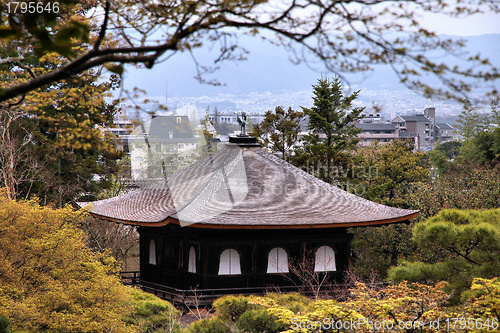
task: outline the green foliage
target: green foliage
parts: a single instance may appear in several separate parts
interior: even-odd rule
[[[190,333],[231,333],[231,329],[224,321],[217,317],[211,317],[213,318],[203,319],[194,322],[189,326],[188,331]]]
[[[356,121],[362,118],[361,113],[365,108],[353,107],[353,102],[357,97],[359,90],[350,95],[343,95],[341,80],[337,77],[331,80],[327,78],[319,78],[317,84],[313,86],[313,106],[310,108],[302,108],[304,112],[309,118],[308,128],[312,133],[304,137],[304,147],[296,151],[297,158],[295,164],[304,164],[304,155],[309,160],[305,163],[317,170],[312,172],[320,178],[328,182],[333,182],[333,172],[334,166],[344,165],[358,142],[357,135],[361,131],[355,125]]]
[[[274,112],[268,111],[266,112],[265,117],[262,123],[253,126],[253,134],[261,140],[263,147],[269,147],[275,152],[279,152],[284,160],[288,162],[290,152],[294,145],[297,143],[300,130],[300,122],[304,115],[303,112],[295,111],[290,107],[286,110],[281,106],[276,107]]]
[[[6,2],[0,6],[0,12],[3,20],[8,13],[10,18],[7,21],[8,26],[2,26],[3,33],[0,37],[9,40],[31,40],[34,52],[37,56],[41,56],[46,53],[55,51],[64,56],[71,57],[75,56],[73,46],[83,43],[89,43],[89,29],[88,25],[81,22],[74,14],[88,10],[96,5],[90,1],[81,1],[63,0],[57,1],[50,0],[42,2],[32,2],[35,6],[31,8],[27,6],[22,10],[24,4],[15,10],[15,2],[8,8]],[[27,1],[19,1],[22,3],[29,4]]]
[[[308,127],[314,134],[317,138],[321,132],[326,135],[325,144],[328,146],[334,146],[335,150],[343,150],[351,148],[357,144],[358,140],[353,137],[361,131],[355,127],[354,122],[362,118],[361,113],[364,109],[351,106],[353,102],[357,97],[359,91],[355,92],[351,95],[345,96],[342,90],[342,85],[339,78],[337,77],[331,80],[327,78],[319,78],[317,84],[313,86],[313,107],[309,108],[302,108],[304,112],[309,118],[309,123]]]
[[[480,164],[488,164],[492,166],[500,163],[500,128],[495,128],[497,129],[482,132],[478,134],[464,146],[459,157],[470,161],[474,161]]]
[[[155,332],[181,332],[181,328],[177,320],[181,314],[172,304],[157,297],[137,289],[133,288],[130,292],[128,301],[133,310],[122,320],[134,329],[134,332],[140,333]]]
[[[213,307],[217,310],[217,317],[224,321],[229,321],[236,322],[240,317],[244,313],[249,310],[254,308],[254,305],[251,304],[247,298],[241,295],[236,296],[232,295],[228,295],[230,296],[225,296],[218,299],[213,303]]]
[[[390,225],[370,228],[352,228],[348,230],[354,235],[351,245],[352,247],[352,271],[357,275],[363,278],[367,278],[374,277],[380,279],[385,279],[389,268],[397,264],[399,260],[413,258],[419,253],[417,245],[411,238],[412,224],[394,224]]]
[[[265,309],[255,309],[253,310],[249,310],[242,314],[236,323],[236,327],[243,331],[243,332],[256,333],[266,332],[271,333],[277,333],[282,331],[286,329],[286,326],[282,323],[278,322],[276,317],[272,315]]]
[[[475,137],[479,133],[484,131],[488,123],[488,119],[486,114],[479,113],[469,101],[465,101],[463,107],[462,111],[457,120],[455,126],[459,133],[461,134],[465,141],[467,141]]]
[[[285,307],[292,312],[297,313],[305,311],[308,307],[312,300],[300,294],[296,293],[271,293],[267,295],[267,298],[273,301],[278,305]]]
[[[484,165],[479,165],[475,162],[460,160],[456,160],[449,165],[446,171],[442,173],[437,177],[426,182],[410,184],[408,191],[407,200],[411,208],[420,210],[420,216],[423,218],[428,218],[436,214],[443,208],[470,209],[487,209],[500,207],[500,188],[498,185],[500,182],[500,166],[491,167]]]
[[[435,145],[434,149],[428,152],[428,155],[431,162],[434,167],[441,173],[445,172],[448,168],[450,163],[445,152],[437,147],[439,145]]]
[[[428,152],[429,158],[433,166],[437,168],[440,174],[442,174],[448,170],[451,164],[451,160],[455,159],[460,153],[460,151],[463,145],[461,142],[455,141],[449,141],[442,144],[437,143],[432,150]]]
[[[11,333],[11,323],[9,319],[5,317],[0,316],[0,333]]]
[[[41,88],[22,100],[19,105],[0,108],[0,129],[5,135],[0,136],[0,165],[4,172],[0,173],[0,181],[8,188],[12,198],[21,198],[40,197],[46,203],[54,204],[60,207],[66,203],[75,201],[83,194],[97,195],[102,189],[111,187],[113,175],[119,171],[118,159],[125,155],[118,150],[116,137],[101,128],[112,125],[113,117],[117,110],[117,100],[106,99],[119,83],[117,76],[110,76],[105,80],[99,77],[100,72],[88,72],[51,86]],[[49,54],[42,58],[33,60],[29,65],[37,73],[44,73],[53,68],[60,68],[66,61]],[[0,78],[5,82],[14,82],[24,77],[14,70],[14,65],[0,67]],[[1,48],[0,53],[4,55],[15,51]]]
[[[414,150],[413,140],[396,140],[383,145],[376,143],[359,149],[358,154],[361,160],[361,167],[369,171],[369,176],[360,179],[361,183],[365,188],[365,193],[361,196],[373,201],[392,206],[403,208],[409,208],[409,204],[406,199],[408,187],[410,184],[428,181],[430,174],[430,166],[427,157],[422,153]]]
[[[297,294],[271,294],[264,296],[253,296],[243,297],[255,307],[250,308],[241,315],[235,326],[232,321],[225,322],[217,317],[201,320],[190,325],[189,332],[193,333],[218,332],[226,333],[235,332],[281,332],[285,333],[354,332],[368,333],[389,331],[398,333],[411,332],[464,332],[464,326],[473,321],[474,327],[466,330],[473,332],[496,332],[500,318],[500,278],[487,279],[475,278],[462,303],[457,306],[449,306],[450,295],[445,292],[445,283],[427,284],[403,282],[393,285],[375,287],[356,282],[350,290],[350,297],[343,301],[328,299],[311,300]],[[335,324],[342,324],[342,329],[335,329]],[[479,324],[484,324],[481,329]],[[290,302],[295,304],[290,306]]]
[[[392,206],[409,209],[416,209],[407,198],[409,189],[416,184],[428,181],[430,173],[429,162],[426,156],[422,153],[413,151],[414,147],[412,140],[397,140],[383,145],[376,143],[365,147],[359,148],[357,153],[359,164],[357,170],[360,177],[354,180],[358,181],[357,186],[363,189],[359,194],[365,198],[373,201]],[[397,264],[398,260],[412,258],[418,254],[416,243],[411,240],[411,224],[394,224],[372,228],[351,228],[350,231],[354,236],[352,243],[353,262],[352,267],[354,272],[364,278],[368,278],[374,275],[382,279],[386,277],[386,272],[389,267]]]
[[[438,144],[436,148],[442,151],[446,154],[447,159],[451,160],[455,158],[459,155],[460,151],[460,147],[462,146],[462,143],[458,141],[449,141],[447,142]]]
[[[490,278],[500,275],[500,257],[496,254],[500,253],[500,208],[482,211],[468,210],[443,210],[438,214],[424,222],[417,223],[413,230],[413,239],[420,248],[447,252],[447,257],[433,262],[405,262],[401,266],[395,267],[389,271],[389,279],[397,281],[405,280],[414,281],[437,281],[444,280],[448,282],[450,287],[460,293],[468,288],[475,277]]]
[[[308,333],[345,331],[350,332],[374,332],[383,331],[376,324],[386,323],[387,331],[402,332],[412,332],[411,328],[400,327],[399,323],[418,323],[428,328],[431,321],[442,320],[457,315],[443,306],[449,296],[442,291],[443,283],[432,286],[403,282],[397,285],[380,288],[371,288],[359,282],[350,290],[351,294],[350,298],[342,302],[328,299],[323,299],[307,302],[307,308],[297,313],[290,310],[286,305],[280,304],[268,297],[254,297],[253,302],[262,306],[282,324],[286,329],[285,333],[301,332]],[[335,330],[335,323],[342,324],[342,329]]]
[[[490,109],[491,113],[490,116],[490,120],[492,124],[495,124],[500,127],[500,109],[498,105],[499,99],[495,100],[492,100],[490,104]]]
[[[396,267],[392,267],[389,271],[389,280],[394,281],[417,281],[430,284],[443,280],[448,280],[454,276],[455,272],[451,270],[447,270],[448,267],[442,263],[437,263],[431,264],[415,261],[417,262],[411,262],[402,260]]]

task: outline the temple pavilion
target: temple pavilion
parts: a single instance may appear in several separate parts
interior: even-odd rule
[[[289,269],[291,264],[306,260],[312,262],[311,269],[321,274],[328,274],[330,281],[342,281],[343,273],[349,268],[351,236],[346,232],[349,227],[376,226],[407,221],[417,216],[418,211],[394,208],[369,201],[326,183],[260,148],[253,137],[233,137],[223,149],[166,178],[142,184],[139,188],[114,198],[88,203],[78,203],[82,207],[87,206],[93,216],[110,221],[136,226],[140,235],[140,283],[145,287],[181,292],[191,289],[232,292],[255,292],[271,287],[285,288],[297,284]]]

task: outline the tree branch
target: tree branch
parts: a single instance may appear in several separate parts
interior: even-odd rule
[[[105,16],[100,30],[99,35],[94,45],[93,51],[96,52],[98,51],[101,44],[105,37],[109,18],[110,4],[109,0],[106,1],[105,10]]]

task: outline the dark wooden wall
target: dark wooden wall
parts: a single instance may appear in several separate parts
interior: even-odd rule
[[[275,286],[292,286],[299,281],[293,282],[294,276],[290,273],[287,278],[280,274],[266,274],[269,250],[279,246],[286,250],[289,260],[300,260],[310,255],[309,260],[314,260],[314,251],[323,244],[334,248],[337,271],[328,273],[331,280],[342,283],[343,273],[348,269],[349,261],[351,236],[347,233],[345,228],[313,229],[242,229],[238,230],[228,229],[209,229],[186,227],[180,227],[176,225],[168,225],[160,228],[148,227],[140,227],[141,275],[142,280],[186,290],[193,288],[204,289],[229,288],[245,288]],[[218,275],[220,254],[227,248],[233,248],[240,253],[241,275]],[[188,272],[188,254],[191,246],[195,247],[197,258],[197,274]],[[156,243],[156,265],[149,264],[149,245],[152,238]]]

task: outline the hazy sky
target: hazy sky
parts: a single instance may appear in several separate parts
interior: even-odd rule
[[[310,70],[310,77],[306,77],[303,72],[285,65],[289,62],[284,55],[279,63],[273,62],[274,56],[262,49],[257,49],[248,56],[249,60],[242,63],[225,63],[215,77],[228,85],[215,88],[200,84],[192,78],[196,74],[191,60],[181,54],[161,64],[155,66],[154,70],[136,70],[130,67],[125,82],[125,86],[130,89],[136,85],[148,91],[148,95],[157,96],[164,96],[166,92],[167,79],[168,77],[168,95],[172,97],[179,96],[187,96],[210,95],[229,93],[235,94],[241,91],[251,92],[255,90],[255,85],[271,92],[272,80],[280,81],[279,88],[286,90],[299,90],[297,81],[303,81],[307,89],[319,74]],[[495,33],[500,35],[500,14],[491,14],[475,15],[462,19],[452,19],[442,15],[432,14],[423,14],[421,18],[425,27],[439,34],[444,34],[456,36],[475,36]],[[255,77],[260,72],[255,70],[252,59],[256,58],[262,60],[262,56],[268,56],[270,65],[265,69],[268,75],[264,78]],[[296,80],[286,77],[283,68],[287,68],[290,73],[298,72],[302,73],[301,80]],[[477,45],[475,51],[480,52],[491,45],[482,47]],[[498,57],[494,56],[496,63],[500,60],[500,53]],[[263,80],[263,84],[258,84],[259,80]],[[261,53],[260,58],[254,53]],[[262,62],[254,66],[262,66]]]
[[[490,13],[488,14],[475,15],[462,19],[452,19],[443,15],[431,14],[426,14],[424,17],[424,25],[440,34],[444,34],[460,36],[470,36],[487,34],[492,33],[500,33],[500,14]]]

